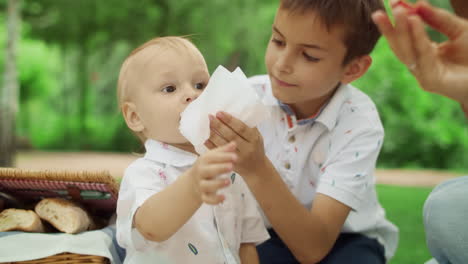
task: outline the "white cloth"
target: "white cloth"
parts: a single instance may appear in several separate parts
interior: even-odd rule
[[[208,84],[202,94],[193,102],[188,105],[184,112],[181,113],[181,120],[179,129],[184,137],[192,143],[198,153],[203,153],[208,149],[203,145],[210,135],[209,120],[209,114],[215,115],[219,111],[224,111],[232,115],[246,124],[250,127],[254,127],[261,121],[265,120],[268,116],[268,109],[263,105],[255,91],[250,85],[246,77],[239,67],[234,72],[230,72],[222,66],[219,66],[212,75]]]
[[[341,85],[319,115],[308,120],[296,120],[294,113],[287,106],[282,104],[272,95],[270,80],[268,75],[251,77],[250,82],[256,90],[263,93],[263,101],[271,105],[276,105],[272,110],[271,117],[267,122],[261,123],[258,127],[263,137],[266,153],[291,191],[306,208],[310,209],[316,193],[321,193],[341,202],[352,209],[342,228],[343,233],[360,233],[376,239],[385,247],[386,258],[390,259],[394,254],[398,243],[398,229],[386,219],[384,210],[379,203],[376,193],[374,171],[377,158],[383,142],[384,132],[378,113],[374,104],[368,96],[350,85]]]
[[[145,145],[147,151],[144,157],[138,159],[127,168],[120,189],[117,207],[117,242],[127,250],[126,263],[150,263],[153,256],[165,258],[171,263],[223,263],[228,262],[223,250],[228,250],[238,259],[239,248],[241,243],[261,243],[269,237],[257,208],[257,204],[242,178],[236,174],[231,176],[232,183],[225,193],[227,200],[220,206],[216,206],[214,210],[217,217],[215,227],[215,219],[213,213],[213,206],[203,204],[183,227],[167,240],[160,243],[147,240],[132,225],[135,212],[148,198],[158,193],[176,180],[178,176],[191,167],[199,156],[153,140],[148,140]],[[228,249],[223,248],[217,230],[226,241]]]
[[[77,234],[53,233],[38,233],[16,232],[0,232],[0,263],[10,263],[22,261],[36,260],[67,252],[76,254],[85,255],[101,256],[109,259],[111,264],[120,264],[121,261],[113,241],[115,230],[115,226],[108,226],[108,227],[98,230],[84,232]]]

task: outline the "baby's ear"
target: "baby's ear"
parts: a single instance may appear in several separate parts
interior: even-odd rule
[[[136,110],[136,107],[134,103],[129,102],[125,102],[123,105],[122,109],[123,115],[127,125],[132,131],[137,132],[141,132],[144,130],[144,126]]]
[[[372,63],[372,59],[369,55],[365,55],[354,59],[345,66],[345,69],[343,77],[341,81],[341,83],[347,84],[352,82],[358,79],[366,73]]]

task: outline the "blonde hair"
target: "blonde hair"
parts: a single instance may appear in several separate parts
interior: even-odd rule
[[[173,48],[174,49],[187,49],[190,47],[196,48],[194,44],[188,39],[188,36],[168,36],[166,37],[157,37],[150,40],[146,42],[132,51],[129,55],[124,61],[121,67],[118,79],[117,88],[117,97],[119,110],[123,113],[123,107],[125,103],[130,100],[129,95],[129,90],[132,85],[129,82],[129,74],[131,74],[132,62],[137,54],[149,47]],[[132,131],[143,143],[146,139],[142,133]]]
[[[128,98],[128,88],[129,90],[128,79],[129,70],[131,67],[131,63],[135,56],[142,51],[149,47],[153,46],[157,46],[161,47],[178,49],[191,47],[195,47],[193,43],[185,36],[177,37],[179,36],[168,36],[166,37],[160,37],[154,38],[146,42],[132,51],[128,57],[124,61],[121,67],[118,80],[117,89],[117,97],[119,105],[119,109],[122,109],[123,104]]]

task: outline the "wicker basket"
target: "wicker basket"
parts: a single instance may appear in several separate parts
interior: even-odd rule
[[[85,263],[108,264],[111,262],[107,258],[99,256],[86,255],[82,255],[70,253],[64,253],[51,256],[46,258],[28,261],[12,262],[7,262],[10,264],[46,264],[50,263],[61,264],[72,264]]]
[[[0,168],[0,192],[5,193],[26,202],[36,202],[43,198],[50,197],[60,197],[79,202],[89,209],[91,214],[103,217],[109,217],[115,212],[118,192],[118,184],[108,171],[91,172],[87,171],[37,171],[8,168]],[[108,259],[100,256],[84,255],[69,253],[63,253],[35,260],[8,263],[33,263],[35,264],[44,263],[73,264],[78,263],[111,263]]]

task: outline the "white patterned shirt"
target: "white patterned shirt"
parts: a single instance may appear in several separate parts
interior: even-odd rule
[[[127,168],[120,188],[117,209],[117,242],[126,249],[127,254],[124,263],[153,263],[161,258],[166,259],[168,263],[193,263],[222,264],[226,263],[239,262],[239,248],[242,243],[260,243],[269,238],[255,200],[241,177],[233,172],[230,176],[232,184],[222,191],[226,198],[222,205],[214,206],[203,204],[188,221],[174,234],[167,240],[163,242],[154,242],[145,239],[136,228],[132,226],[134,216],[136,211],[147,199],[161,191],[176,180],[178,176],[191,167],[197,159],[197,155],[182,150],[153,140],[148,140],[145,145],[147,151],[144,157],[136,160]],[[173,206],[178,206],[175,202]]]
[[[264,103],[271,106],[271,118],[258,126],[264,140],[265,152],[290,190],[301,203],[309,210],[316,194],[320,193],[330,197],[348,206],[352,209],[342,228],[341,233],[360,233],[369,237],[376,238],[384,247],[387,260],[393,256],[396,250],[398,242],[398,228],[386,219],[384,210],[379,203],[376,192],[374,172],[377,158],[383,142],[384,132],[378,113],[374,104],[368,96],[350,85],[341,85],[328,102],[319,112],[316,116],[301,120],[297,120],[294,113],[290,107],[280,102],[272,95],[270,79],[267,75],[251,77],[249,81],[261,96]],[[265,218],[266,225],[271,226]]]

